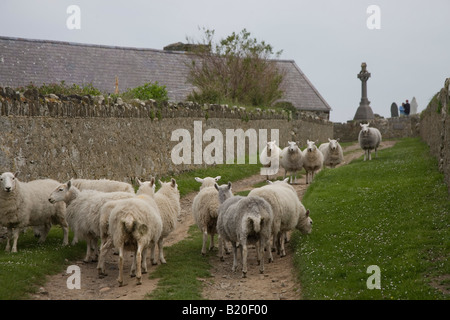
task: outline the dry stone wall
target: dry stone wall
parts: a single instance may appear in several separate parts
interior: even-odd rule
[[[333,136],[333,124],[314,115],[298,113],[293,115],[287,112],[279,113],[273,110],[248,112],[243,108],[220,105],[200,105],[188,102],[184,103],[167,103],[159,104],[152,100],[144,101],[135,100],[129,103],[102,97],[41,95],[36,91],[30,90],[20,94],[9,88],[0,88],[0,171],[20,171],[22,180],[27,181],[47,177],[62,181],[72,178],[104,178],[127,181],[136,176],[144,178],[166,175],[205,165],[183,164],[175,165],[171,159],[171,150],[180,142],[171,140],[172,133],[178,129],[186,129],[190,133],[192,150],[194,150],[194,122],[201,123],[202,133],[211,128],[218,129],[224,136],[224,143],[227,129],[254,129],[257,133],[261,129],[268,129],[267,139],[272,140],[270,134],[271,129],[278,129],[280,145],[285,146],[288,140],[299,141],[304,148],[307,139],[324,141]],[[203,149],[210,143],[203,141]]]
[[[420,118],[420,137],[429,145],[431,154],[437,158],[438,162],[439,170],[444,173],[445,180],[449,188],[449,195],[450,193],[450,87],[450,78],[447,78],[443,88],[436,94],[427,107],[421,114]]]

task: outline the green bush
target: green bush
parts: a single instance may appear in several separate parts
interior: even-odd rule
[[[160,86],[157,81],[153,83],[149,82],[141,86],[129,89],[121,95],[126,99],[135,99],[146,100],[153,99],[159,101],[168,101],[168,94],[165,85]]]

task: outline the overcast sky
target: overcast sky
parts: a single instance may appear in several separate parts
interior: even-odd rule
[[[157,1],[75,0],[0,0],[0,35],[4,36],[120,46],[161,49],[168,44],[180,41],[185,42],[186,37],[200,38],[199,26],[216,30],[217,39],[246,28],[255,37],[273,45],[276,51],[283,50],[282,59],[294,60],[333,109],[331,113],[331,121],[344,122],[353,118],[361,98],[361,83],[357,76],[362,62],[366,62],[368,71],[373,75],[368,82],[368,96],[374,112],[389,118],[391,102],[399,104],[407,99],[416,98],[419,104],[419,111],[424,109],[433,95],[443,87],[445,78],[450,77],[450,0],[276,0],[161,0]],[[71,4],[80,7],[80,29],[69,29],[66,24],[70,15],[66,11]],[[376,5],[379,9],[379,16],[375,11],[366,12],[370,5]],[[372,26],[379,24],[379,29],[369,29],[367,22]]]

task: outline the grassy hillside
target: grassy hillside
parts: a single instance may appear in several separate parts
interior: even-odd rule
[[[442,174],[438,173],[436,160],[429,155],[428,147],[417,139],[403,139],[395,147],[381,151],[376,159],[364,163],[361,158],[346,166],[322,171],[308,189],[303,199],[304,205],[310,209],[313,222],[313,233],[304,238],[295,232],[292,242],[295,248],[295,262],[305,299],[449,299],[450,279],[449,245],[450,241],[450,203]],[[367,280],[374,272],[366,273],[371,264],[379,267],[381,289],[368,289]]]

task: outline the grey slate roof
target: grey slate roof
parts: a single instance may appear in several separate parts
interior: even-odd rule
[[[188,70],[186,64],[192,60],[192,56],[183,52],[165,51],[161,50],[72,43],[56,41],[0,37],[0,86],[8,86],[15,87],[27,85],[31,82],[36,85],[64,82],[69,85],[75,83],[80,85],[91,83],[101,91],[114,92],[115,86],[115,76],[119,78],[119,88],[122,93],[128,88],[139,86],[146,82],[152,82],[156,81],[167,88],[170,100],[183,102],[194,87],[186,81]],[[286,71],[283,87],[286,92],[282,100],[289,101],[300,110],[329,112],[331,108],[293,60],[276,60],[277,65]]]

